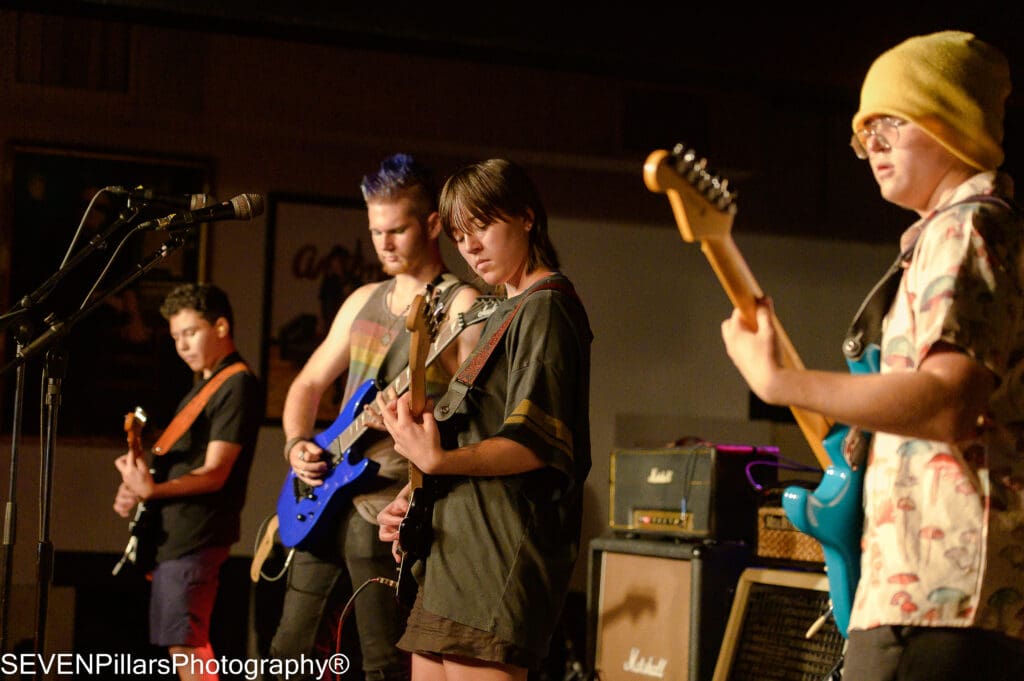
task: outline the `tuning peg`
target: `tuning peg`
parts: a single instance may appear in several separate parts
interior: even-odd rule
[[[673,147],[670,157],[677,174],[707,198],[713,205],[722,210],[735,210],[735,204],[737,193],[729,187],[728,180],[721,177],[709,167],[707,159],[703,157],[699,157],[695,150],[682,143],[678,143]]]
[[[435,336],[442,325],[448,313],[446,302],[438,298],[431,311],[428,321],[428,328],[431,338]]]
[[[677,172],[681,174],[693,164],[697,157],[695,150],[689,148],[683,143],[677,143],[673,149],[672,156],[676,163]]]
[[[715,201],[716,206],[721,209],[724,210],[735,204],[737,193],[730,188],[729,185],[728,179],[723,179],[720,185],[719,195]]]

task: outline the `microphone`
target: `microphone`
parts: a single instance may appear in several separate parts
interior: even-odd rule
[[[263,213],[264,209],[264,199],[262,195],[250,193],[239,195],[226,202],[211,206],[179,213],[173,213],[165,217],[144,222],[139,225],[138,229],[153,229],[161,231],[167,231],[190,227],[196,224],[205,222],[236,219],[248,220]]]
[[[215,198],[207,194],[164,195],[155,193],[154,190],[140,186],[132,189],[115,186],[105,187],[105,191],[120,196],[127,196],[130,201],[154,202],[171,206],[185,208],[189,210],[195,210],[209,206],[215,202]]]

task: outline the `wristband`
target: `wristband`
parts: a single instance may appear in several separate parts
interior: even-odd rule
[[[293,447],[298,443],[302,441],[310,441],[310,438],[303,436],[297,436],[288,439],[285,444],[284,449],[284,458],[290,462],[290,452]]]

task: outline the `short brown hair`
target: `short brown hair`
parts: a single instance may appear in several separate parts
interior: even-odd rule
[[[548,234],[547,214],[536,187],[521,167],[506,159],[496,158],[465,166],[449,177],[441,191],[439,214],[445,232],[454,240],[456,232],[471,233],[478,223],[489,224],[501,219],[514,217],[527,218],[532,212],[533,224],[529,234],[530,248],[526,270],[533,271],[543,266],[556,271],[560,266],[558,256]]]

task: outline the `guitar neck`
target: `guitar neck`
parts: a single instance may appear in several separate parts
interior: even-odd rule
[[[468,325],[463,316],[459,314],[445,324],[439,332],[437,337],[430,346],[426,360],[426,366],[432,365],[463,330]],[[346,451],[356,443],[369,428],[369,416],[364,409],[355,417],[350,425],[341,432],[336,440],[342,452]],[[411,375],[407,366],[388,386],[398,397],[409,390]]]
[[[703,162],[689,163],[692,159],[683,158],[687,164],[683,170],[672,165],[675,160],[663,149],[649,155],[644,168],[644,180],[650,190],[666,194],[682,237],[686,242],[700,241],[702,250],[730,300],[750,328],[757,328],[756,314],[758,302],[765,297],[763,292],[731,236],[732,218],[736,208],[730,206],[731,196],[725,183],[707,173]],[[794,407],[789,407],[822,469],[831,465],[831,459],[822,441],[832,426],[831,422],[819,414]],[[786,367],[802,369],[804,365],[777,317],[773,313],[771,321],[776,334],[781,364]],[[717,196],[709,196],[694,186],[693,180],[716,190]],[[680,175],[684,172],[691,177],[685,179]],[[717,204],[713,200],[724,201]]]
[[[731,237],[727,235],[702,241],[702,250],[733,305],[739,309],[744,320],[752,329],[757,327],[756,311],[758,301],[765,296]],[[831,422],[822,415],[796,407],[789,407],[821,467],[826,469],[831,463],[831,459],[822,442],[832,426]],[[790,338],[773,312],[771,322],[774,327],[781,364],[787,368],[804,369],[803,364]]]

